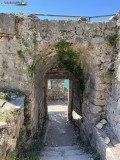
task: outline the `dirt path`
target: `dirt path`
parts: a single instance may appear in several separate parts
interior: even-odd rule
[[[50,101],[48,106],[49,120],[48,126],[45,138],[45,142],[46,146],[40,158],[40,160],[91,160],[91,156],[85,153],[84,152],[82,148],[76,144],[76,136],[74,131],[74,127],[71,122],[67,121],[67,102],[61,101],[57,102],[59,101]]]
[[[47,136],[46,138],[46,142],[45,142],[47,146],[51,147],[62,146],[68,146],[75,145],[75,140],[76,138],[74,132],[73,126],[69,121],[68,122],[66,117],[67,113],[65,112],[55,112],[57,113],[53,113],[49,114],[49,119],[50,119],[49,123]]]

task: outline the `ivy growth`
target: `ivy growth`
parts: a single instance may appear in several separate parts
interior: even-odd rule
[[[34,62],[36,58],[37,45],[37,41],[36,26],[35,25],[31,25],[30,29],[32,29],[33,33],[33,43],[34,47],[32,48],[34,48],[33,53],[31,51],[28,47],[28,45],[24,38],[19,34],[18,28],[16,25],[15,31],[16,29],[16,34],[18,41],[20,45],[20,50],[18,51],[18,55],[24,62],[27,66],[28,70],[28,74],[30,78],[31,77],[32,79],[33,75],[34,69],[35,68],[34,63],[31,65],[29,65],[24,55],[26,52],[30,55]],[[22,48],[22,44],[23,45],[25,46],[25,50],[23,52]]]
[[[20,51],[19,49],[18,53],[19,57],[26,63],[27,63],[25,59],[25,57],[21,49]]]
[[[73,51],[72,46],[71,44],[67,42],[63,39],[61,39],[55,46],[55,48],[58,54],[58,60],[60,67],[64,68],[72,73],[75,77],[77,79],[80,81],[81,87],[82,92],[83,92],[85,87],[85,83],[84,79],[85,79],[84,75],[83,70],[81,67],[80,58],[81,51],[77,52]]]

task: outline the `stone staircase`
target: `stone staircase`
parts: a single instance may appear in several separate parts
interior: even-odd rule
[[[40,156],[40,159],[38,160],[94,160],[91,157],[91,155],[87,154],[83,151],[83,149],[76,145],[72,146],[68,146],[54,147],[45,147],[44,150]]]

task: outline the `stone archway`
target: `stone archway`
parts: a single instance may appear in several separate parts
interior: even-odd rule
[[[81,100],[80,95],[81,97],[80,85],[79,81],[68,71],[62,68],[59,68],[56,54],[51,54],[43,60],[43,62],[38,63],[36,66],[36,68],[34,76],[34,95],[35,113],[33,113],[39,117],[37,118],[36,116],[36,125],[37,123],[39,127],[42,127],[43,122],[44,124],[44,119],[47,115],[47,80],[50,79],[69,79],[70,81],[69,101],[68,114],[68,118],[71,119],[72,117],[72,111],[73,109],[77,111],[79,114],[83,114],[82,113],[81,107],[82,108],[81,104]]]
[[[53,68],[59,68],[57,62],[57,55],[54,51],[54,49],[51,44],[55,44],[59,39],[64,31],[66,40],[73,44],[75,50],[80,49],[82,50],[81,59],[82,66],[84,73],[88,73],[88,78],[83,96],[83,101],[82,106],[77,110],[81,109],[80,113],[82,113],[82,121],[80,121],[78,125],[80,129],[81,134],[85,139],[89,138],[97,149],[104,158],[102,147],[99,147],[100,141],[102,146],[104,146],[99,139],[98,133],[99,133],[95,126],[102,118],[106,118],[111,126],[111,128],[118,137],[120,136],[118,128],[119,124],[118,115],[118,110],[113,109],[114,104],[119,105],[119,69],[114,68],[118,73],[116,81],[114,86],[111,82],[103,81],[100,76],[112,69],[112,65],[114,61],[114,52],[119,59],[119,45],[111,46],[108,39],[113,35],[119,34],[119,11],[116,16],[111,20],[107,22],[91,22],[69,21],[70,20],[62,21],[55,21],[41,20],[36,17],[27,16],[19,17],[15,17],[14,15],[1,13],[0,15],[4,21],[1,24],[0,36],[1,34],[0,43],[0,80],[0,88],[11,89],[17,89],[24,92],[26,95],[30,94],[29,114],[30,118],[29,125],[29,130],[33,135],[36,131],[42,127],[44,120],[46,116],[47,110],[45,106],[47,106],[46,102],[46,86],[47,86],[46,82],[45,77],[49,71]],[[34,59],[38,55],[39,60],[35,67],[33,81],[31,79],[28,75],[28,66],[31,67]],[[77,99],[74,93],[72,96],[73,102],[73,107]],[[79,89],[78,85],[73,85],[72,88],[78,88],[78,92],[76,92],[79,98]],[[17,31],[21,34],[15,33],[15,24]],[[10,30],[6,27],[6,23],[8,23]],[[21,38],[21,44],[17,37]],[[112,92],[109,90],[112,85]],[[90,135],[93,135],[91,139],[90,139]],[[111,93],[110,99],[108,98]],[[33,54],[35,50],[36,54]],[[19,53],[23,55],[17,54]],[[115,98],[114,93],[116,96]]]

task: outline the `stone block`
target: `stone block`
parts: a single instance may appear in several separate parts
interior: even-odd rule
[[[106,100],[93,99],[89,100],[92,101],[90,102],[97,106],[104,106],[108,103],[107,102]]]
[[[107,124],[107,121],[105,119],[103,119],[99,122],[102,123],[103,125]]]
[[[0,33],[9,34],[15,34],[15,16],[13,14],[1,13],[0,14]]]
[[[107,23],[107,28],[113,28],[117,26],[117,22],[115,21],[110,21],[108,22]]]
[[[120,142],[120,124],[118,123],[117,125],[113,127],[114,132],[119,140]]]
[[[99,106],[93,105],[95,104],[90,104],[90,111],[93,113],[98,113],[102,111],[102,108]]]
[[[110,141],[109,137],[106,137],[105,140],[105,144],[109,144],[110,142]]]
[[[104,43],[104,38],[100,37],[94,37],[96,38],[92,38],[91,41],[92,44],[97,44]]]
[[[5,122],[0,122],[0,129],[6,128],[7,127],[7,123]]]
[[[114,30],[105,30],[104,34],[105,34],[106,37],[109,36],[116,34],[116,31]]]
[[[103,125],[102,123],[98,123],[96,126],[96,128],[101,129],[102,129]]]

